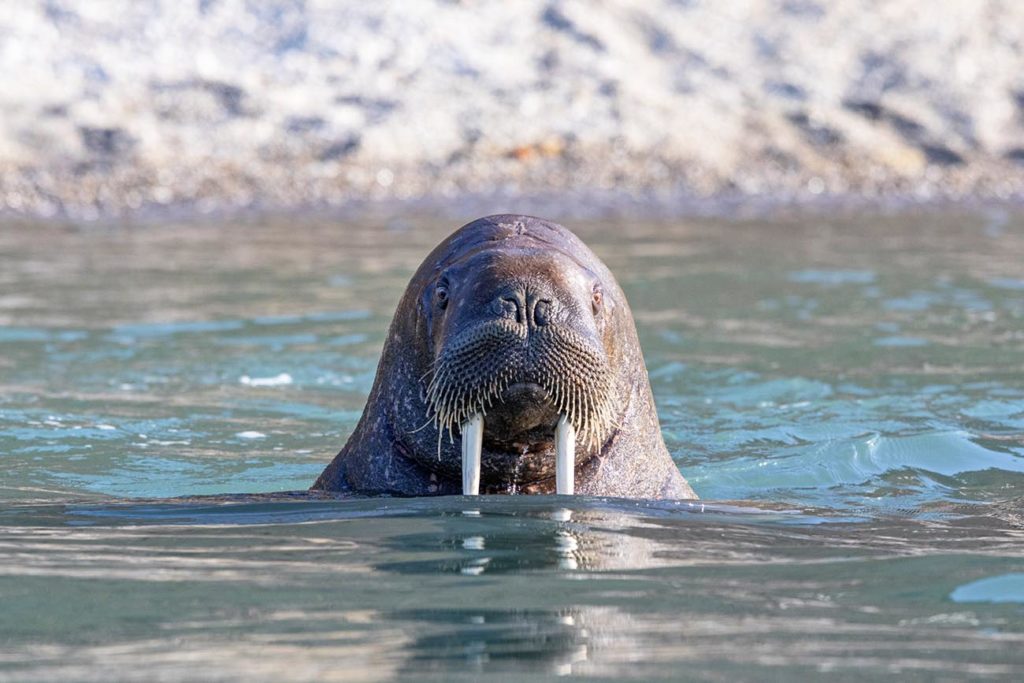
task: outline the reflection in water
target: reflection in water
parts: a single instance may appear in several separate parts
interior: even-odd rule
[[[571,510],[557,507],[549,510],[544,507],[514,514],[513,524],[504,514],[483,513],[478,508],[458,512],[460,534],[443,540],[443,546],[452,552],[436,560],[426,559],[378,565],[376,569],[407,574],[445,572],[476,576],[547,570],[590,571],[621,569],[641,569],[659,566],[661,554],[670,550],[655,538],[646,538],[636,532],[649,524],[615,511],[611,512],[594,509]],[[395,551],[426,547],[435,542],[435,531],[431,529],[424,533],[403,535],[390,542]],[[707,506],[702,503],[671,503],[690,512],[702,512]],[[752,507],[751,514],[766,514]]]
[[[388,618],[401,621],[422,621],[432,625],[450,623],[451,627],[446,632],[419,639],[409,648],[414,653],[407,670],[417,671],[424,665],[438,672],[452,668],[450,659],[462,660],[467,669],[480,673],[502,667],[502,660],[514,663],[516,670],[539,671],[561,676],[573,673],[575,667],[588,661],[594,629],[605,632],[616,630],[614,622],[623,617],[610,609],[585,609],[575,607],[552,611],[444,610],[393,613]],[[535,528],[520,536],[492,532],[489,537],[476,534],[464,537],[460,545],[468,554],[457,565],[462,575],[477,576],[499,572],[552,569],[570,573],[583,568],[587,570],[647,566],[652,543],[629,543],[629,537],[620,537],[617,550],[613,552],[612,533],[593,530],[586,520],[597,521],[603,517],[595,512],[579,511],[575,525],[573,510],[558,507],[547,515],[555,525],[538,535]],[[464,516],[480,517],[480,510],[466,510]]]
[[[957,609],[948,599],[960,585],[986,576],[1024,574],[1024,528],[1011,517],[1017,506],[954,506],[924,514],[856,522],[788,509],[546,497],[330,500],[293,495],[219,498],[181,502],[7,508],[0,516],[0,590],[4,591],[6,645],[0,647],[0,672],[31,672],[30,678],[123,679],[142,657],[163,678],[187,677],[188,666],[212,667],[231,680],[271,675],[280,680],[381,680],[401,676],[461,680],[484,674],[543,675],[581,674],[642,679],[665,677],[684,665],[695,676],[746,678],[766,666],[783,678],[824,670],[884,672],[897,665],[905,672],[968,676],[1012,671],[1024,639],[1024,619],[994,603]]]
[[[586,531],[574,530],[567,525],[572,519],[572,510],[560,509],[551,512],[551,519],[561,525],[548,535],[532,538],[541,547],[546,541],[551,540],[550,555],[556,568],[563,570],[575,570],[580,568],[580,559],[584,560],[584,566],[591,569],[594,565],[585,557],[579,541],[581,534],[586,537]],[[517,568],[524,567],[522,558],[506,552],[505,559],[510,561],[505,565],[500,562],[491,567],[492,557],[487,554],[488,547],[486,537],[479,535],[472,535],[462,539],[462,549],[469,551],[476,551],[480,556],[467,558],[466,564],[460,568],[461,573],[475,576],[483,574],[486,570],[501,571],[509,566]],[[517,551],[524,546],[504,539],[495,544],[497,549],[513,549]],[[591,554],[595,556],[601,551],[597,550]],[[478,516],[480,511],[472,511]]]
[[[408,647],[412,657],[404,666],[407,672],[432,671],[439,674],[446,670],[481,673],[498,671],[541,672],[562,675],[572,674],[574,666],[588,660],[590,633],[582,618],[582,610],[550,611],[499,611],[484,609],[467,611],[439,609],[414,612],[396,612],[386,616],[391,620],[422,625],[433,634],[418,639]],[[443,633],[437,632],[437,624],[448,626]]]
[[[484,582],[490,576],[561,576],[569,599],[559,591],[531,602],[550,600],[550,609],[526,609],[503,595],[481,605],[394,611],[384,615],[388,621],[423,623],[423,633],[408,646],[412,661],[403,666],[403,671],[538,672],[556,675],[655,676],[669,663],[691,662],[700,669],[710,658],[725,657],[738,672],[749,666],[853,670],[858,655],[849,652],[848,639],[859,642],[857,652],[888,651],[897,632],[907,651],[899,666],[915,672],[1007,673],[1013,670],[1012,657],[1002,664],[986,665],[919,658],[916,651],[930,651],[941,638],[956,651],[989,651],[1011,641],[1024,644],[1024,633],[1004,634],[1002,642],[989,642],[981,632],[920,633],[886,626],[884,604],[904,589],[885,585],[890,577],[878,569],[902,558],[917,566],[916,557],[985,546],[995,556],[1016,558],[1013,566],[1024,566],[1024,530],[995,523],[982,509],[952,508],[917,522],[840,525],[808,515],[696,504],[667,516],[633,516],[614,506],[473,510],[443,516],[443,520],[474,521],[456,541],[447,535],[452,524],[433,531],[429,536],[401,535],[392,540],[394,552],[438,544],[453,551],[446,557],[375,565],[379,572],[417,576],[458,573]],[[937,614],[929,623],[958,628],[980,624],[975,616]],[[681,584],[665,595],[647,582],[667,569]],[[851,597],[867,582],[877,594],[870,605],[850,610]],[[594,581],[596,574],[604,585],[595,604],[586,606],[581,581]],[[687,567],[717,569],[687,578],[678,571]],[[780,529],[778,521],[789,514],[790,524]],[[946,569],[934,566],[930,574],[943,575]],[[636,612],[637,602],[650,607]]]

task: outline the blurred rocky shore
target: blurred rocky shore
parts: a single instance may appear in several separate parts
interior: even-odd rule
[[[0,17],[0,213],[36,216],[100,217],[156,209],[216,210],[339,206],[367,200],[457,199],[465,196],[611,193],[655,202],[728,197],[806,200],[829,196],[920,199],[1024,198],[1024,3],[1008,0],[740,0],[729,2],[690,0],[405,0],[390,2],[303,0],[20,0],[6,3]]]

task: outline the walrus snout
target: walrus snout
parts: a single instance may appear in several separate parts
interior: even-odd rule
[[[580,434],[585,446],[597,448],[612,421],[611,370],[602,348],[587,335],[567,325],[553,324],[531,330],[527,326],[508,319],[498,319],[476,324],[456,335],[440,350],[425,394],[428,411],[440,430],[453,434],[470,417],[476,414],[494,415],[505,425],[527,425],[523,431],[542,422],[537,416],[553,411],[567,417]]]
[[[505,317],[471,325],[442,348],[426,394],[429,411],[439,430],[462,434],[464,493],[477,493],[486,441],[490,462],[522,462],[518,459],[554,448],[558,492],[572,493],[578,432],[582,446],[581,456],[596,451],[613,424],[611,371],[602,348],[585,333],[568,324],[551,324],[548,318],[541,326]]]
[[[546,450],[553,445],[555,430],[560,414],[550,399],[550,393],[538,384],[531,382],[519,382],[508,387],[498,398],[486,413],[484,440],[490,449],[506,451],[529,451]]]

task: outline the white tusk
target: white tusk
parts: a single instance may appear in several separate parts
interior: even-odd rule
[[[558,421],[555,432],[556,464],[556,493],[562,495],[573,495],[574,489],[575,447],[576,436],[574,427],[563,414]]]
[[[481,413],[476,413],[461,425],[462,439],[462,469],[463,495],[479,495],[481,468],[481,460],[483,429],[483,417]]]

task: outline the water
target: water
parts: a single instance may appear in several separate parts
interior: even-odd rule
[[[312,218],[119,228],[4,226],[0,240],[0,680],[185,680],[550,680],[567,674],[612,679],[784,680],[813,674],[854,681],[891,673],[910,679],[1019,678],[1024,669],[1024,270],[1024,214],[995,210],[847,217],[813,214],[755,220],[572,224],[617,274],[634,308],[668,445],[703,503],[541,498],[321,500],[259,493],[304,490],[338,449],[360,415],[393,306],[418,262],[455,224],[432,219],[366,220],[343,224]]]

